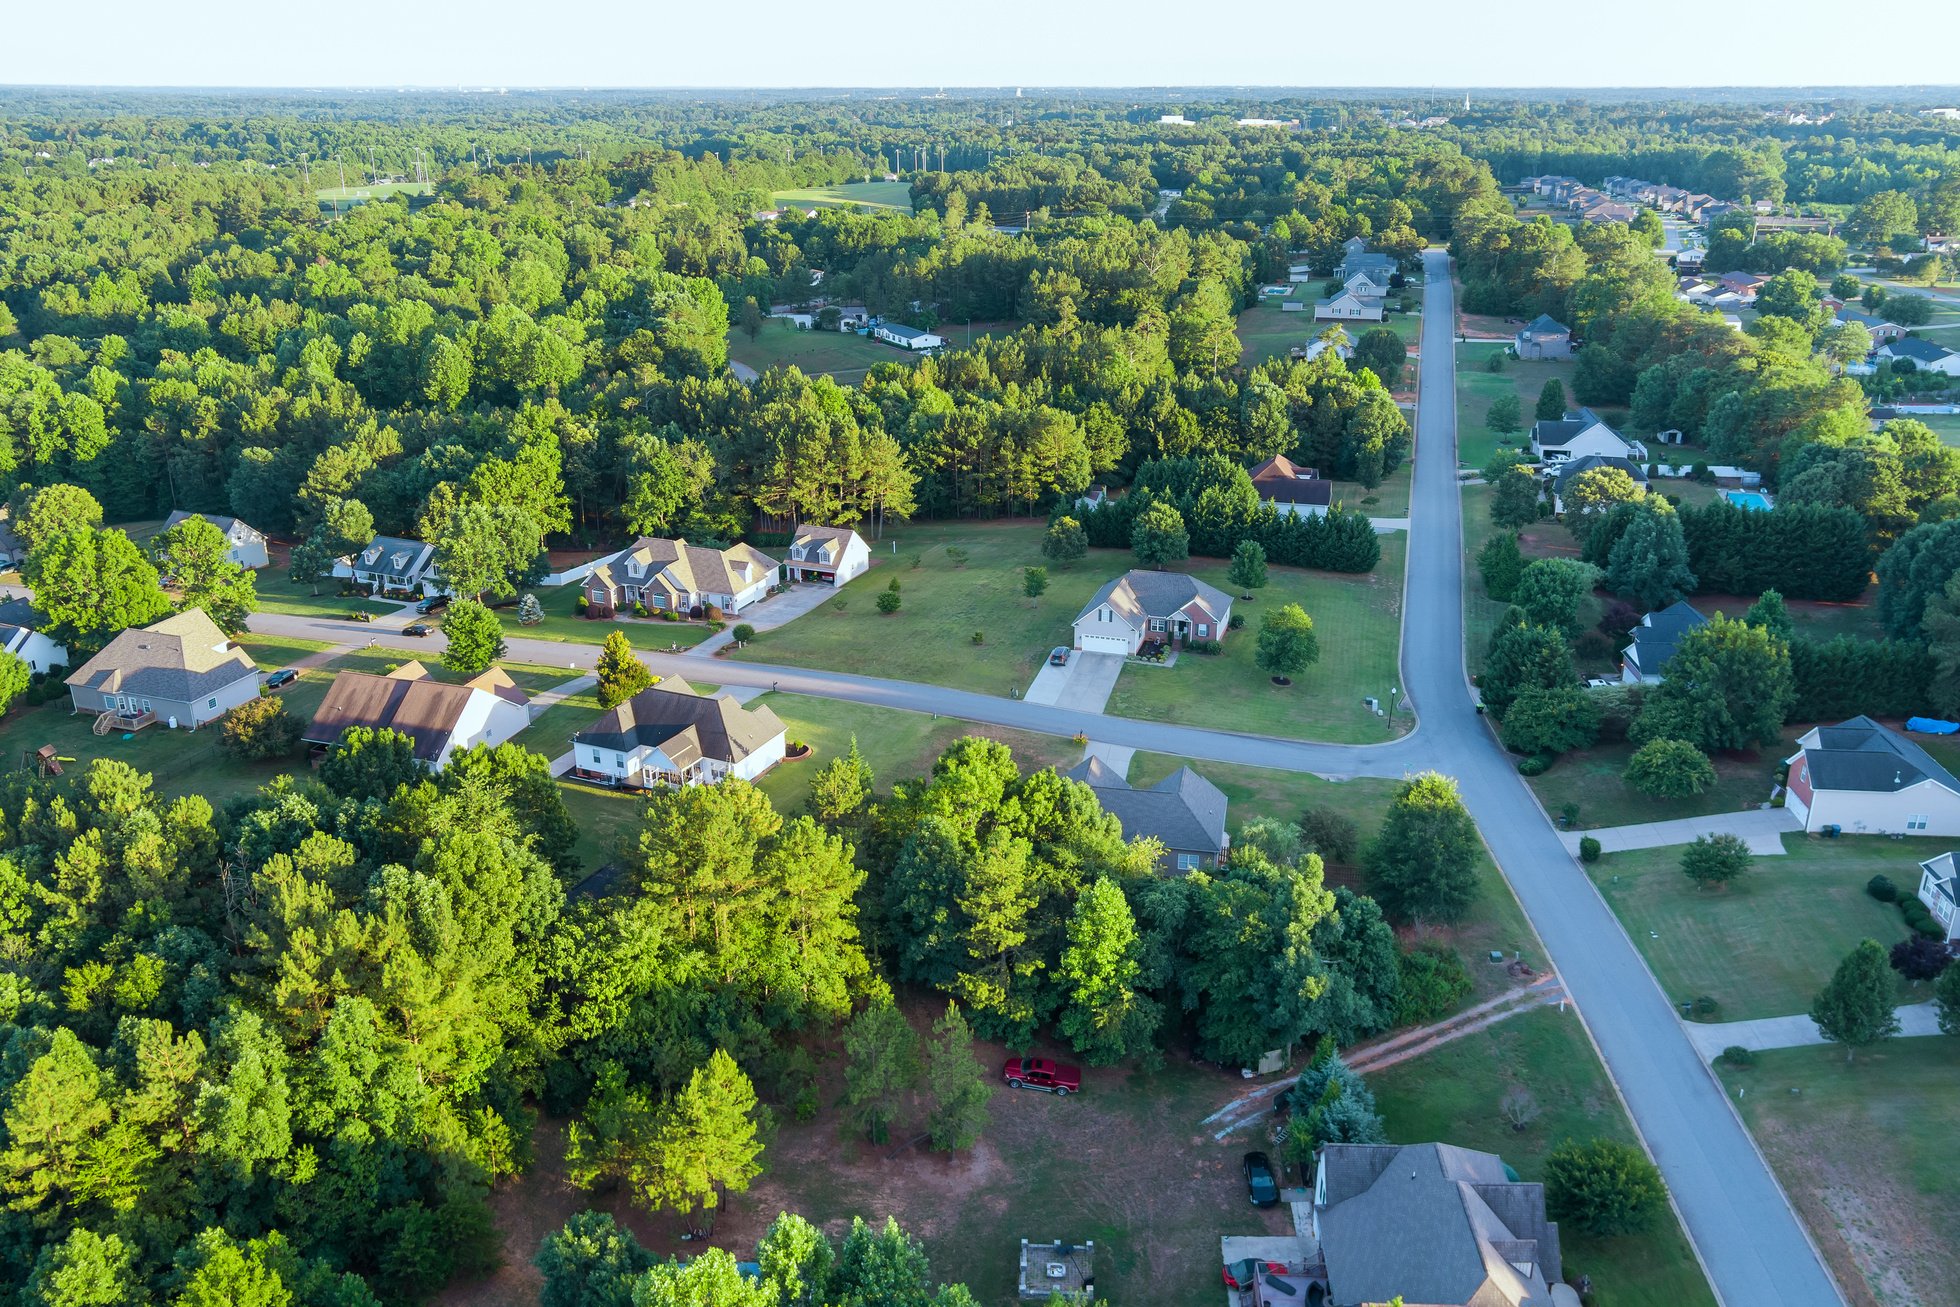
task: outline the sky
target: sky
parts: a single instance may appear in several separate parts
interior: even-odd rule
[[[977,3],[790,0],[334,0],[91,0],[74,8],[42,0],[10,4],[0,48],[0,84],[106,86],[347,87],[819,87],[1174,86],[1621,87],[1905,85],[1960,82],[1960,45],[1910,33],[1941,6],[1922,7],[1853,58],[1838,38],[1853,15],[1839,0],[1744,0],[1723,4],[1612,0],[1400,0],[1386,5],[1320,0],[1244,4],[1235,0],[981,0]],[[1356,34],[1385,36],[1391,52],[1348,54],[1340,49]]]

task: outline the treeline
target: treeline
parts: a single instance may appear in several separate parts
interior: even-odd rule
[[[1699,507],[1683,506],[1678,513],[1687,545],[1689,565],[1697,579],[1699,593],[1751,595],[1774,589],[1786,598],[1846,602],[1857,599],[1870,584],[1871,566],[1866,523],[1853,509],[1784,504],[1770,511],[1744,509],[1721,499]]]

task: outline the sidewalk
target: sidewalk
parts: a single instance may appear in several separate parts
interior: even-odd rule
[[[547,709],[573,694],[579,693],[597,685],[597,676],[588,674],[570,679],[530,697],[529,705],[530,718],[534,721]]]
[[[1753,1020],[1715,1023],[1684,1022],[1683,1026],[1692,1044],[1705,1060],[1712,1060],[1729,1047],[1738,1046],[1755,1051],[1792,1047],[1819,1045],[1827,1042],[1807,1014]],[[1941,1034],[1935,1006],[1930,1001],[1897,1007],[1895,1013],[1901,1025],[1900,1037],[1921,1037]]]
[[[1643,824],[1578,831],[1562,831],[1559,836],[1569,852],[1577,857],[1582,836],[1597,839],[1605,853],[1688,844],[1705,835],[1725,833],[1741,836],[1753,854],[1778,856],[1785,852],[1780,836],[1801,829],[1801,822],[1785,808],[1751,810]]]
[[[735,626],[747,624],[759,632],[768,631],[806,614],[838,594],[838,589],[827,584],[805,582],[794,585],[789,591],[765,599],[734,615],[725,618],[726,627],[683,652],[693,656],[706,657],[731,644]]]

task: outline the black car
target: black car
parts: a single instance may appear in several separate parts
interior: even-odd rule
[[[281,688],[297,679],[299,674],[297,670],[290,668],[286,668],[273,672],[264,683],[264,688],[268,690],[275,690]]]
[[[1251,1152],[1244,1155],[1243,1168],[1252,1205],[1263,1208],[1277,1205],[1279,1198],[1279,1186],[1268,1157],[1262,1152]]]
[[[403,635],[414,637],[426,637],[433,633],[434,628],[424,623],[415,623],[404,627]]]
[[[422,615],[429,615],[443,611],[448,607],[450,601],[447,596],[438,595],[426,598],[417,605],[415,611]]]

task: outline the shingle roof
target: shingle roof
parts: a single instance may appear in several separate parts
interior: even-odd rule
[[[880,326],[881,331],[904,340],[915,340],[934,334],[927,331],[905,325],[892,323],[885,323]]]
[[[234,646],[202,610],[194,607],[142,629],[125,630],[66,679],[65,684],[113,694],[129,694],[186,703],[203,698],[246,677],[257,676],[256,664],[245,651]]]
[[[1839,724],[1815,728],[1816,743],[1803,747],[1812,785],[1818,789],[1891,793],[1928,780],[1960,794],[1960,781],[1916,743],[1862,714]]]
[[[37,612],[30,600],[23,597],[14,597],[0,603],[0,622],[8,625],[33,629],[39,629],[46,619]]]
[[[1551,1302],[1550,1285],[1561,1279],[1562,1265],[1557,1226],[1545,1218],[1543,1186],[1513,1181],[1497,1156],[1437,1143],[1400,1146],[1330,1144],[1322,1152],[1327,1202],[1320,1214],[1321,1245],[1327,1268],[1331,1302],[1384,1302],[1399,1294],[1412,1303],[1540,1307]]]
[[[390,729],[412,738],[416,758],[431,763],[440,758],[475,695],[485,693],[508,699],[516,687],[507,675],[496,669],[464,685],[436,682],[419,663],[412,662],[387,675],[348,671],[338,673],[303,737],[307,742],[325,744],[337,741],[345,730],[354,727]],[[512,702],[529,702],[519,691]]]
[[[1520,334],[1530,335],[1559,334],[1570,335],[1570,329],[1547,314],[1541,314],[1526,326]]]
[[[747,710],[729,695],[702,696],[679,678],[671,677],[614,708],[573,737],[574,744],[623,752],[642,747],[661,747],[680,768],[703,756],[729,763],[740,761],[786,731],[782,723],[767,706]]]
[[[1137,629],[1144,629],[1148,618],[1168,618],[1195,601],[1222,624],[1229,615],[1230,597],[1214,587],[1183,573],[1137,569],[1107,583],[1097,591],[1075,620],[1079,621],[1105,602],[1121,617]]]
[[[1658,674],[1675,653],[1679,643],[1689,632],[1707,623],[1709,619],[1683,600],[1650,614],[1631,633],[1632,642],[1625,653],[1642,674]]]
[[[432,546],[424,542],[400,537],[376,536],[346,561],[360,569],[394,576],[411,577],[424,568],[433,550]]]
[[[1845,308],[1837,311],[1836,320],[1843,323],[1860,323],[1868,328],[1897,327],[1882,317]]]
[[[1924,363],[1938,362],[1951,355],[1954,351],[1922,338],[1908,336],[1890,342],[1883,347],[1882,351],[1894,357],[1905,357]]]
[[[1326,506],[1331,504],[1331,482],[1318,477],[1314,469],[1301,467],[1283,456],[1274,456],[1252,469],[1249,475],[1260,498],[1282,502]]]
[[[1588,454],[1559,465],[1555,480],[1555,492],[1561,496],[1572,479],[1581,473],[1597,467],[1615,467],[1628,472],[1636,483],[1645,484],[1647,480],[1644,468],[1629,459],[1613,456]]]
[[[236,517],[226,515],[206,513],[194,513],[182,510],[178,510],[171,513],[164,523],[166,531],[193,516],[198,516],[217,527],[229,537],[235,539],[242,535],[246,538],[262,537],[262,533]]]
[[[1189,767],[1183,767],[1153,786],[1138,790],[1092,755],[1063,774],[1091,786],[1104,810],[1117,817],[1126,838],[1155,837],[1172,851],[1221,853],[1229,846],[1225,831],[1228,800],[1218,788]]]
[[[677,540],[643,537],[630,549],[592,573],[592,580],[609,588],[624,585],[659,588],[674,594],[739,594],[767,576],[778,563],[747,544],[738,544],[722,551]]]
[[[855,531],[847,527],[821,526],[807,523],[796,526],[792,536],[792,547],[797,548],[815,545],[824,545],[825,561],[835,561],[856,535]]]

